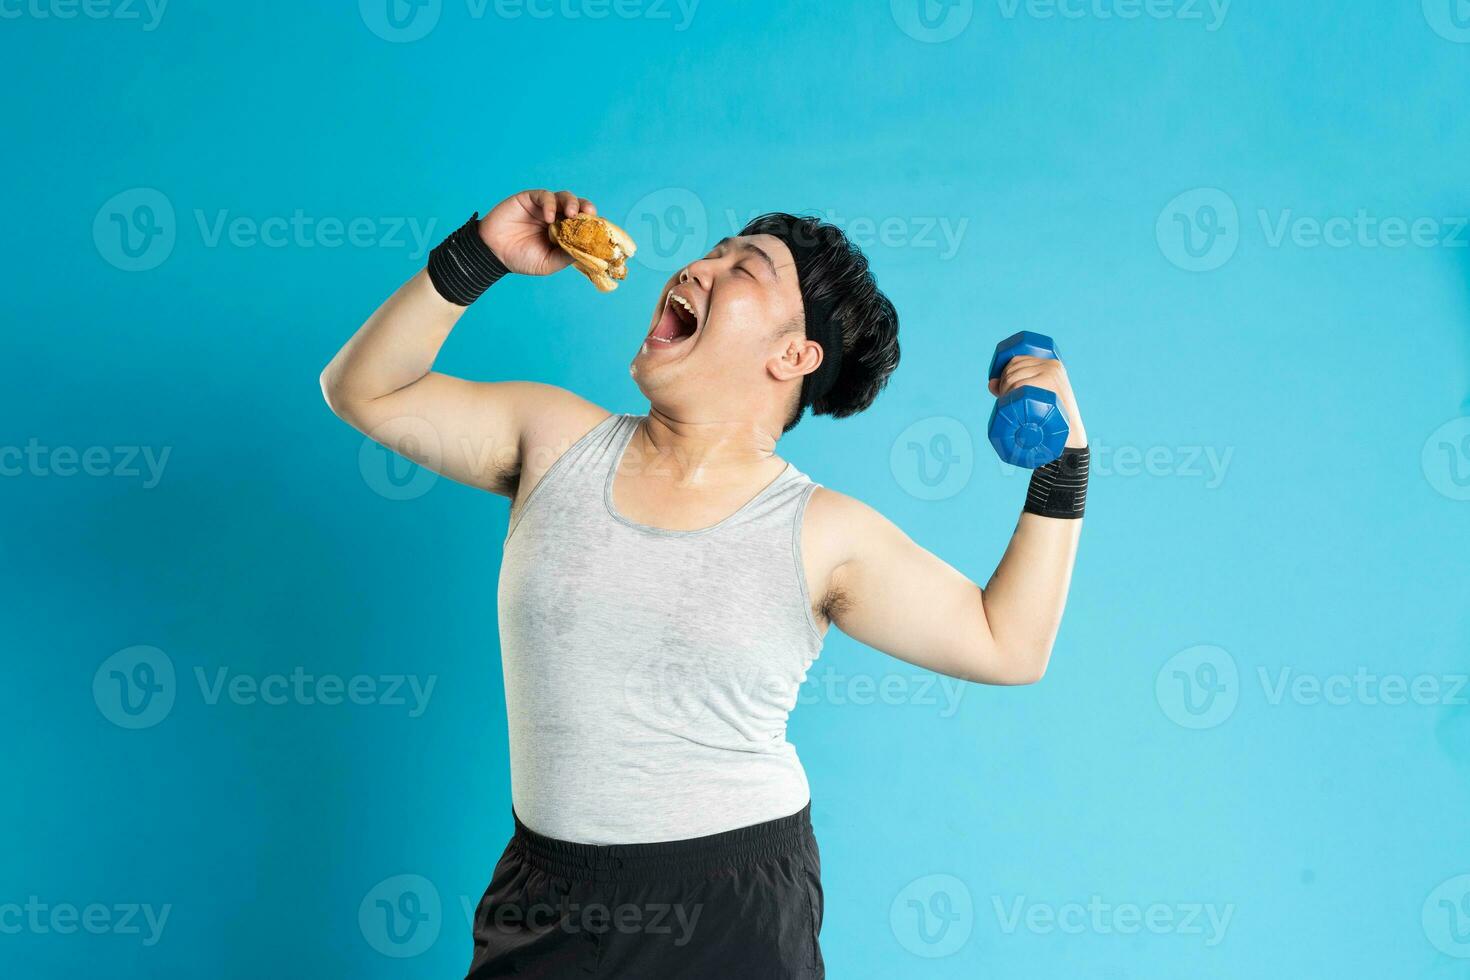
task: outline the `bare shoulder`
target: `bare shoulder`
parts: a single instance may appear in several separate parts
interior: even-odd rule
[[[520,390],[517,394],[517,410],[520,417],[520,432],[523,446],[532,447],[551,445],[569,437],[574,441],[610,415],[608,410],[562,387],[536,382],[513,382]]]
[[[869,505],[849,495],[820,485],[813,493],[807,508],[804,536],[815,547],[831,552],[836,564],[848,560],[863,542],[875,535],[885,534],[894,527],[882,514]]]
[[[515,382],[522,390],[516,393],[519,437],[516,499],[523,499],[550,467],[578,440],[611,415],[608,410],[565,389],[552,385],[533,382]]]
[[[812,494],[806,509],[802,531],[803,562],[813,600],[814,613],[822,620],[830,621],[841,614],[848,601],[844,583],[844,568],[874,547],[879,547],[898,532],[897,528],[873,507],[851,496],[820,485]]]
[[[967,590],[970,583],[917,543],[874,507],[843,493],[820,488],[812,494],[803,533],[803,556],[815,614],[848,630],[870,628],[882,622],[896,594],[904,596],[904,608],[917,607],[935,590],[959,580]]]

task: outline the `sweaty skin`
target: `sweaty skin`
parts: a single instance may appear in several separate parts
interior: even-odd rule
[[[706,527],[741,507],[784,468],[776,446],[803,377],[821,363],[821,347],[785,324],[800,323],[801,303],[792,257],[780,239],[762,235],[724,240],[666,284],[630,371],[649,401],[649,418],[635,435],[613,485],[616,507],[633,520],[679,530]],[[859,641],[907,662],[964,680],[993,684],[1030,684],[1044,676],[1059,627],[1083,522],[1023,514],[999,563],[984,587],[918,544],[872,507],[824,486],[811,497],[803,524],[802,551],[814,616],[824,631],[830,623]],[[569,446],[610,413],[557,386],[526,382],[471,382],[432,371],[434,359],[464,309],[441,298],[422,270],[384,301],[331,361],[320,378],[324,395],[335,414],[389,448],[451,479],[506,496],[517,512],[544,473]],[[597,213],[592,203],[567,191],[528,190],[502,201],[481,221],[480,235],[514,273],[546,276],[569,266],[572,259],[548,239],[547,226],[560,216]],[[1086,446],[1088,437],[1062,362],[1018,356],[989,387],[998,396],[1026,383],[1056,391],[1071,426],[1068,447]],[[675,290],[697,313],[694,334],[669,344],[654,339]]]

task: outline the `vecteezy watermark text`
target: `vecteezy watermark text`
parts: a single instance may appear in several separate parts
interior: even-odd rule
[[[473,22],[492,16],[500,20],[512,21],[524,18],[535,20],[602,21],[610,18],[671,23],[675,32],[683,32],[691,26],[700,0],[463,0],[463,15]],[[380,39],[395,43],[410,43],[426,37],[437,27],[446,6],[445,0],[359,0],[359,12],[365,26]]]
[[[992,895],[992,906],[1001,931],[1009,935],[1021,930],[1040,935],[1058,934],[1135,935],[1146,932],[1156,935],[1203,936],[1205,947],[1214,947],[1223,941],[1235,910],[1234,904],[1153,902],[1145,905],[1130,902],[1110,903],[1095,893],[1085,902],[1048,903],[1030,901],[1025,895],[1006,899]]]
[[[0,0],[0,20],[49,20],[68,21],[80,18],[91,20],[137,21],[144,32],[153,32],[159,25],[170,0]]]
[[[595,902],[572,902],[568,895],[561,895],[558,902],[502,903],[488,908],[482,921],[484,926],[509,933],[562,931],[567,934],[581,932],[597,935],[612,931],[625,935],[668,935],[676,947],[685,946],[691,941],[703,910],[702,903],[619,903],[611,905]],[[461,900],[473,922],[474,899],[463,895]]]
[[[81,907],[70,902],[48,903],[32,894],[24,903],[8,902],[0,903],[0,934],[71,935],[80,931],[95,935],[141,936],[144,948],[158,944],[172,909],[171,903],[156,907],[146,903],[89,903]]]
[[[869,250],[876,246],[887,248],[933,250],[939,260],[950,260],[958,253],[970,221],[969,217],[888,215],[880,217],[843,215],[832,208],[816,212],[814,216],[842,230],[845,236],[861,249]],[[734,235],[762,212],[750,211],[742,222],[736,209],[726,209],[725,216],[730,235]]]
[[[437,674],[422,679],[416,675],[391,674],[375,675],[358,674],[348,678],[335,674],[312,675],[298,665],[288,674],[269,674],[262,677],[241,673],[231,674],[228,667],[216,668],[211,679],[203,667],[195,667],[194,672],[204,703],[212,706],[218,704],[222,697],[237,705],[250,706],[258,703],[273,706],[292,704],[337,706],[345,703],[409,708],[407,717],[419,718],[426,709],[437,681]],[[412,704],[405,698],[412,694]]]
[[[299,665],[289,672],[260,675],[233,672],[227,667],[217,667],[211,672],[196,665],[194,675],[203,704],[213,707],[224,701],[241,706],[339,706],[345,704],[407,709],[407,717],[418,718],[425,713],[437,682],[437,675],[361,674],[345,677],[332,673],[312,674]],[[170,715],[180,690],[172,658],[157,647],[141,645],[121,649],[104,660],[94,674],[92,688],[94,701],[102,715],[120,728],[137,730],[154,727]]]
[[[1261,242],[1269,249],[1395,250],[1409,248],[1432,249],[1470,249],[1470,217],[1459,215],[1382,215],[1360,206],[1350,214],[1300,214],[1292,207],[1276,209],[1256,208],[1255,219]],[[1248,228],[1232,195],[1218,188],[1200,187],[1181,193],[1167,203],[1156,219],[1155,234],[1161,253],[1176,267],[1193,272],[1210,272],[1223,266],[1233,258]]]
[[[1100,21],[1167,20],[1201,23],[1207,32],[1217,32],[1225,22],[1233,0],[995,0],[1003,18],[1014,21],[1019,15],[1038,20],[1095,20]]]
[[[24,446],[0,446],[0,477],[68,478],[79,475],[98,478],[107,477],[129,479],[142,477],[142,487],[152,489],[159,484],[173,447],[129,446],[92,446],[79,448],[74,446],[46,446],[33,436]]]
[[[305,249],[374,248],[407,250],[412,261],[423,261],[436,238],[437,219],[395,215],[365,216],[311,215],[300,207],[283,214],[244,215],[227,208],[194,208],[190,216],[200,244],[206,249],[229,248]],[[155,188],[137,187],[120,192],[104,202],[93,219],[94,246],[105,261],[122,271],[139,272],[155,269],[170,258],[182,230],[171,198]]]
[[[1382,673],[1360,664],[1350,672],[1316,673],[1287,666],[1272,668],[1257,666],[1255,674],[1265,704],[1271,708],[1285,705],[1337,707],[1355,705],[1372,707],[1431,706],[1470,707],[1470,675],[1459,673]],[[1231,717],[1248,687],[1233,655],[1215,645],[1196,645],[1176,653],[1165,662],[1155,677],[1156,698],[1165,715],[1181,727],[1199,730],[1218,727]]]

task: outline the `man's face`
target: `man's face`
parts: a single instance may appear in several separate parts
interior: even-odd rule
[[[650,401],[677,411],[739,409],[747,399],[769,397],[773,359],[778,362],[792,337],[783,337],[783,326],[800,320],[802,305],[794,261],[785,243],[770,234],[725,238],[702,258],[685,267],[684,283],[678,271],[668,281],[655,309],[649,330],[631,366],[633,377]]]

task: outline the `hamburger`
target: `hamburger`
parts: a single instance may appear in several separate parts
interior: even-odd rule
[[[551,240],[570,256],[575,267],[589,278],[600,291],[612,291],[627,274],[626,260],[636,252],[636,244],[626,232],[608,220],[596,215],[575,215],[557,221],[550,225],[548,231]]]

